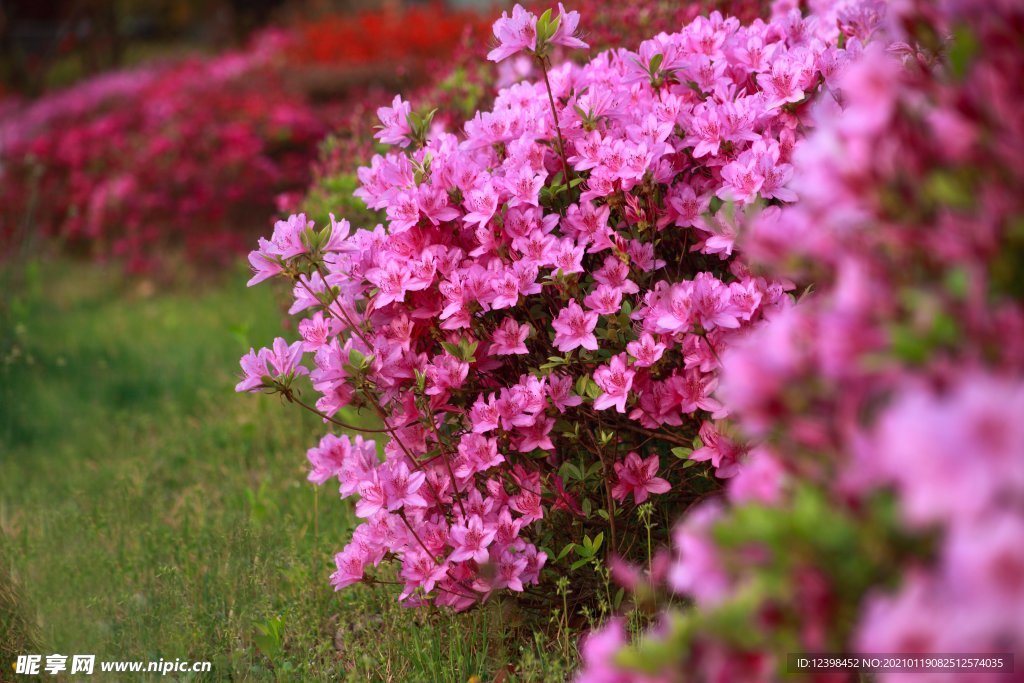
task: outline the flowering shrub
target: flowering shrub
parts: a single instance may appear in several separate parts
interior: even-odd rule
[[[452,33],[442,59],[437,57],[427,66],[426,83],[414,89],[409,99],[425,110],[436,109],[435,121],[451,129],[459,128],[479,110],[492,108],[496,82],[504,87],[521,80],[541,77],[533,59],[522,53],[496,64],[486,60],[489,31],[479,31],[478,23],[474,22],[472,31],[464,32],[461,41]],[[343,208],[350,221],[355,217],[370,224],[373,216],[358,199],[352,197],[356,168],[367,163],[375,152],[373,119],[367,113],[390,101],[391,97],[380,98],[379,93],[373,92],[351,98],[343,116],[323,145],[310,187],[302,201],[288,204],[292,212],[301,211],[326,223],[330,211],[337,213]],[[593,50],[626,48],[635,49],[644,39],[663,31],[675,31],[701,14],[722,10],[744,21],[753,21],[768,4],[765,0],[711,0],[681,3],[668,0],[623,0],[613,3],[602,0],[582,0],[574,4],[574,9],[587,17],[586,40]],[[333,41],[322,41],[328,54],[345,48],[332,47]],[[534,2],[529,8],[540,14],[547,7]],[[388,42],[388,49],[405,49]],[[432,34],[421,31],[424,41]]]
[[[745,332],[790,306],[790,281],[757,277],[734,254],[734,240],[751,211],[792,201],[790,158],[808,123],[803,112],[861,41],[855,31],[839,31],[834,14],[817,21],[789,13],[776,22],[745,24],[717,13],[642,43],[638,50],[597,53],[586,65],[552,63],[553,48],[587,48],[577,35],[579,15],[563,8],[537,16],[518,6],[495,23],[492,61],[524,56],[536,63],[540,78],[500,89],[491,110],[476,112],[458,137],[399,97],[379,111],[377,139],[393,148],[359,170],[358,198],[386,215],[386,224],[355,231],[342,218],[318,230],[303,214],[281,221],[250,255],[254,284],[278,276],[292,282],[300,339],[247,353],[238,391],[277,393],[345,429],[350,411],[369,410],[382,424],[384,460],[379,462],[374,441],[330,433],[308,452],[314,482],[337,481],[342,497],[357,496],[356,513],[363,520],[337,558],[332,582],[338,589],[363,580],[385,559],[398,562],[402,601],[467,608],[497,591],[525,592],[543,576],[575,571],[572,588],[579,599],[611,611],[620,602],[607,591],[606,555],[641,561],[664,536],[665,522],[721,488],[720,480],[735,475],[744,448],[720,422],[729,412],[715,397],[721,356]],[[551,601],[551,582],[545,581],[528,599]],[[302,398],[308,380],[318,398]]]
[[[184,244],[192,253],[210,256],[233,252],[247,239],[238,228],[272,212],[274,193],[303,186],[308,180],[308,166],[324,129],[318,115],[299,97],[288,92],[272,64],[278,49],[274,43],[265,41],[249,51],[206,60],[195,59],[172,65],[158,65],[99,77],[6,114],[0,124],[0,241],[17,239],[24,223],[44,235],[60,238],[103,257],[120,256],[134,269],[153,263],[157,245]]]
[[[729,485],[727,498],[695,506],[674,533],[676,555],[651,577],[624,570],[625,581],[654,583],[692,598],[697,609],[670,613],[637,649],[627,649],[628,631],[621,620],[586,640],[582,681],[678,681],[681,670],[698,680],[778,680],[787,667],[786,652],[993,653],[1024,655],[1024,304],[1019,270],[1024,254],[1024,181],[1021,71],[1024,12],[1018,2],[865,3],[839,16],[841,27],[871,41],[864,54],[835,81],[837,98],[822,98],[813,116],[818,127],[794,154],[796,205],[764,210],[736,246],[765,274],[815,284],[815,292],[724,350],[721,399],[753,450]],[[931,674],[929,681],[1020,680],[1020,673],[961,671]],[[881,673],[879,681],[904,680],[905,673]]]

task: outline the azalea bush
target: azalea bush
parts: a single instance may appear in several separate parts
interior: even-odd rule
[[[320,114],[287,87],[275,64],[280,45],[267,37],[246,51],[170,64],[159,64],[101,76],[1,114],[0,126],[0,241],[8,244],[32,234],[60,240],[70,248],[105,258],[120,258],[132,269],[150,268],[167,246],[182,247],[197,257],[218,258],[235,253],[252,238],[245,226],[257,225],[274,210],[274,194],[304,187],[309,180],[309,164],[326,129]]]
[[[585,642],[582,681],[779,680],[788,669],[787,652],[1011,655],[1017,662],[997,672],[932,671],[929,681],[1018,680],[1024,645],[1024,296],[1020,272],[1024,257],[1024,129],[1022,125],[1024,13],[1019,3],[940,2],[866,3],[843,20],[870,41],[864,52],[835,83],[835,98],[822,98],[811,116],[817,127],[794,154],[796,205],[762,210],[736,245],[760,273],[815,284],[815,291],[724,350],[720,398],[731,411],[729,422],[753,449],[722,497],[693,507],[674,532],[675,552],[651,573],[624,567],[620,578],[643,595],[692,599],[694,609],[666,611],[655,629],[632,648],[628,621],[617,620]],[[856,673],[832,673],[814,680],[852,680]],[[878,673],[879,681],[906,680],[908,673]]]
[[[497,593],[519,593],[518,604],[557,610],[564,631],[623,606],[609,575],[618,563],[642,563],[652,571],[673,521],[692,506],[721,493],[722,482],[741,472],[746,446],[724,421],[731,409],[715,397],[722,359],[735,342],[790,307],[797,293],[791,279],[755,275],[733,249],[739,232],[754,215],[793,203],[791,156],[813,123],[806,115],[813,100],[831,95],[833,80],[866,36],[834,9],[810,18],[795,11],[748,24],[716,12],[628,49],[592,53],[584,63],[554,60],[556,48],[583,56],[578,13],[564,9],[535,14],[518,6],[495,22],[491,61],[527,58],[538,76],[497,90],[492,108],[472,115],[458,134],[447,131],[442,116],[399,98],[379,110],[377,140],[390,148],[359,169],[356,196],[385,217],[382,224],[357,226],[334,216],[321,227],[300,213],[280,222],[250,255],[254,284],[276,277],[292,286],[298,335],[245,355],[238,391],[270,393],[322,417],[329,431],[308,452],[312,482],[338,487],[362,521],[337,557],[333,586],[391,580],[380,564],[395,563],[400,601],[467,609]],[[359,430],[357,412],[376,420],[378,427]]]

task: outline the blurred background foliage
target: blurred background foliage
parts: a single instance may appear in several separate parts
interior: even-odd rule
[[[398,14],[409,9],[426,9],[436,14],[439,8],[484,10],[502,3],[485,0],[457,0],[446,2],[421,3],[396,0],[48,0],[3,0],[0,4],[0,92],[34,96],[50,88],[66,86],[82,78],[109,70],[123,68],[155,57],[195,51],[213,51],[244,44],[253,32],[271,26],[288,26],[310,21],[337,21],[357,13]]]

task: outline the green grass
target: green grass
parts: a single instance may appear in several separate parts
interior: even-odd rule
[[[395,604],[395,585],[362,586],[335,594],[328,583],[333,553],[343,547],[354,519],[329,485],[318,491],[305,480],[305,450],[325,429],[317,419],[271,397],[233,394],[238,356],[252,344],[267,343],[282,330],[282,307],[272,288],[245,289],[242,272],[218,284],[181,283],[169,288],[113,275],[100,268],[59,262],[30,263],[5,290],[0,308],[0,630],[0,680],[9,675],[11,658],[18,653],[96,654],[99,659],[212,660],[214,672],[203,680],[317,680],[486,681],[512,666],[511,680],[563,680],[567,665],[541,635],[518,629],[513,605],[496,603],[468,615],[404,610]]]

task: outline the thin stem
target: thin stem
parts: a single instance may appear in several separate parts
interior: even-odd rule
[[[468,516],[462,502],[462,496],[457,486],[457,480],[452,469],[449,458],[443,456],[450,456],[451,452],[450,448],[445,442],[440,432],[437,427],[432,415],[427,415],[426,418],[430,425],[437,439],[439,446],[442,451],[442,457],[451,480],[453,492],[453,496],[464,518]]]
[[[572,177],[571,171],[567,161],[565,150],[564,141],[561,133],[560,126],[552,90],[548,76],[547,61],[547,57],[541,57],[539,61],[544,80],[553,117],[558,149],[562,161],[564,176],[564,182],[568,183]]]
[[[337,319],[339,312],[344,322],[348,325],[350,330],[362,340],[367,349],[373,349],[373,347],[345,312],[343,307],[337,300],[336,294],[325,308],[328,312]],[[419,468],[418,464],[411,452],[399,438],[396,433],[387,422],[387,418],[375,397],[371,396],[373,400],[369,401],[385,426],[385,430],[399,446],[415,467]],[[320,300],[310,287],[299,276],[297,280],[315,299]],[[326,275],[320,268],[319,264],[315,264],[322,277],[326,284]],[[337,303],[337,312],[331,307]]]
[[[679,445],[688,447],[692,445],[692,441],[688,441],[665,432],[657,432],[633,425],[627,422],[614,421],[614,427],[617,429],[624,429],[649,436],[658,439]],[[593,417],[597,419],[597,413],[590,410],[585,411]]]
[[[436,566],[442,566],[441,561],[428,549],[406,517],[404,510],[399,510],[398,516],[400,517],[426,554],[433,560]],[[451,575],[450,570],[447,570],[446,573],[456,584],[472,593],[478,594],[480,593],[460,580]],[[472,598],[474,595],[461,595],[461,597],[467,597]]]
[[[353,431],[359,431],[367,433],[390,433],[390,429],[376,429],[360,427],[343,422],[325,414],[314,407],[304,402],[295,396],[291,389],[285,389],[282,393],[289,402],[295,403],[312,413],[327,421],[346,429]]]
[[[723,366],[721,359],[718,354],[714,347],[708,338],[706,332],[699,336],[704,339],[707,345],[713,356],[719,364],[719,366]]]
[[[618,548],[615,518],[615,512],[614,499],[611,492],[613,476],[605,457],[603,449],[592,431],[588,430],[588,433],[594,445],[601,463],[604,482],[605,495],[608,512],[609,544],[606,550],[606,558],[609,552],[616,553]],[[597,419],[599,432],[603,432],[600,415],[598,414]]]

